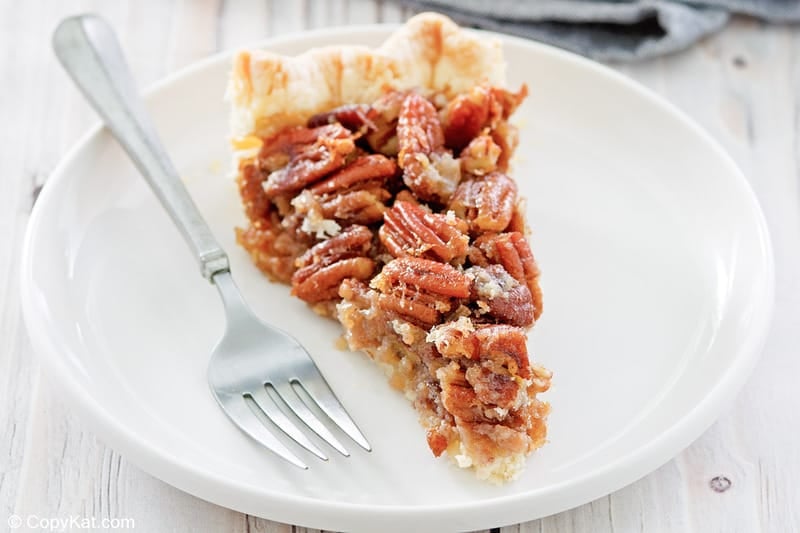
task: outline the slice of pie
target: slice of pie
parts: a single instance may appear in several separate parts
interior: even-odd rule
[[[549,388],[551,373],[529,361],[526,333],[543,311],[538,269],[528,244],[525,214],[515,183],[509,176],[509,162],[517,144],[516,130],[508,118],[528,94],[525,85],[515,92],[504,87],[504,64],[500,42],[464,31],[447,18],[431,13],[415,16],[377,49],[349,46],[315,49],[292,58],[260,50],[242,51],[235,57],[228,93],[232,106],[232,126],[240,192],[249,225],[236,229],[238,242],[248,251],[257,267],[273,280],[291,285],[291,294],[307,302],[317,313],[338,319],[351,349],[364,351],[385,370],[391,384],[405,394],[419,412],[433,455],[448,454],[460,468],[473,468],[479,478],[503,483],[521,472],[526,456],[545,442],[548,405],[536,396]]]

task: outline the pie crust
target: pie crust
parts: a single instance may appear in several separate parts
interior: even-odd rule
[[[264,50],[243,50],[235,55],[227,96],[232,105],[231,130],[234,137],[268,136],[287,126],[303,124],[310,116],[347,104],[375,102],[387,89],[403,90],[419,88],[442,94],[449,99],[481,83],[503,85],[505,78],[505,65],[500,41],[467,33],[445,16],[425,12],[412,18],[377,49],[360,46],[339,46],[314,49],[294,57],[283,56]]]
[[[354,46],[326,47],[289,58],[261,50],[241,51],[235,56],[227,96],[232,105],[231,126],[239,189],[249,224],[237,230],[237,239],[268,278],[292,285],[292,294],[306,301],[316,312],[339,320],[350,349],[363,351],[385,370],[391,384],[404,393],[417,409],[433,454],[447,454],[461,468],[472,468],[479,478],[502,484],[521,473],[527,455],[545,443],[549,405],[536,397],[550,387],[551,372],[529,361],[526,334],[542,312],[539,271],[528,244],[524,210],[515,185],[507,173],[516,142],[516,130],[508,118],[527,95],[526,86],[515,92],[504,88],[505,66],[499,41],[462,30],[445,16],[428,13],[415,16],[376,49]]]

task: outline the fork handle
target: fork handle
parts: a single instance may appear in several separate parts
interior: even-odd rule
[[[216,273],[229,270],[228,257],[216,240],[179,177],[146,113],[114,32],[108,23],[95,15],[80,15],[63,20],[53,34],[53,49],[62,65],[140,171],[178,228],[194,254],[198,258],[203,276],[210,281]]]

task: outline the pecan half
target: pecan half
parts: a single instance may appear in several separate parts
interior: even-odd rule
[[[527,341],[525,331],[521,328],[505,325],[489,325],[478,328],[475,334],[479,343],[482,357],[500,365],[508,370],[513,375],[517,375],[525,379],[531,378],[530,367],[527,349]]]
[[[379,231],[380,240],[394,257],[408,255],[449,262],[455,259],[462,263],[468,251],[468,238],[459,226],[459,220],[452,216],[430,213],[417,204],[401,201],[396,201],[393,207],[384,213],[384,224]]]
[[[516,379],[505,372],[498,374],[479,364],[468,366],[466,370],[454,361],[436,372],[440,380],[442,406],[459,422],[501,422],[505,425],[517,418],[516,413],[508,412],[518,408],[521,387]]]
[[[399,150],[397,136],[397,125],[401,107],[407,93],[396,91],[390,91],[373,103],[370,115],[374,128],[367,131],[365,138],[366,142],[373,150],[388,156],[396,156]]]
[[[259,169],[266,174],[285,166],[293,156],[302,151],[322,138],[343,139],[350,137],[351,133],[339,124],[331,124],[315,128],[308,128],[300,126],[285,128],[271,137],[264,139],[258,157]]]
[[[449,312],[454,307],[454,299],[469,297],[471,281],[466,275],[448,264],[420,258],[406,256],[392,260],[384,266],[381,272],[371,281],[371,286],[380,291],[379,304],[383,309],[394,313],[417,325],[427,328],[439,322],[443,313]]]
[[[542,293],[538,281],[540,272],[530,248],[523,234],[518,231],[498,234],[486,234],[476,239],[470,252],[470,260],[475,264],[484,265],[488,262],[502,265],[507,272],[521,283],[525,283],[530,291],[534,308],[534,319],[538,320],[542,312]]]
[[[349,165],[308,189],[313,196],[320,212],[320,216],[325,219],[335,219],[346,224],[370,224],[380,221],[386,208],[385,203],[391,198],[391,194],[387,188],[391,179],[397,175],[397,166],[394,161],[380,154],[373,154],[359,157]]]
[[[330,111],[313,115],[307,122],[307,127],[312,128],[329,124],[338,123],[353,132],[365,130],[376,130],[377,126],[371,121],[377,116],[378,112],[370,106],[365,104],[348,104],[336,108]]]
[[[395,202],[399,201],[403,201],[409,203],[417,205],[421,205],[417,199],[410,191],[406,189],[402,189],[396,194],[395,198]]]
[[[502,150],[498,144],[497,145],[489,134],[483,134],[478,136],[471,140],[467,146],[461,152],[459,156],[463,172],[477,176],[482,176],[491,172],[497,169],[498,163]]]
[[[493,405],[506,410],[515,408],[520,390],[520,385],[512,376],[502,373],[495,373],[485,366],[481,365],[476,365],[468,368],[465,373],[465,377],[468,383],[473,387],[477,399],[484,404]]]
[[[521,328],[503,324],[474,326],[468,319],[463,318],[457,321],[447,323],[434,327],[428,336],[429,341],[433,342],[440,354],[445,357],[454,359],[463,358],[482,361],[483,365],[496,373],[506,372],[526,379],[531,377],[527,348],[525,330]]]
[[[422,200],[446,203],[452,194],[461,178],[460,164],[444,146],[444,137],[438,115],[434,106],[423,97],[415,93],[411,93],[404,100],[401,108],[397,130],[399,149],[398,162],[403,171],[403,180],[412,192]]]
[[[483,409],[474,389],[466,380],[464,369],[454,362],[438,370],[437,375],[440,381],[442,406],[458,421],[467,421],[472,422],[484,420]]]
[[[477,136],[486,124],[489,118],[491,95],[488,87],[481,85],[473,88],[467,93],[458,96],[449,102],[443,113],[444,134],[447,146],[455,150],[461,150],[473,139]]]
[[[397,165],[393,160],[379,154],[373,154],[356,158],[351,164],[322,181],[313,185],[310,189],[314,194],[319,195],[335,193],[350,189],[354,186],[375,182],[382,184],[397,174]]]
[[[381,220],[386,209],[386,203],[392,195],[384,188],[376,187],[375,188],[355,190],[332,196],[321,200],[320,204],[323,215],[327,218],[332,218],[350,224],[372,224]]]
[[[363,280],[371,276],[375,267],[375,261],[365,256],[371,246],[372,234],[368,228],[361,226],[351,226],[338,235],[320,243],[311,248],[296,261],[298,269],[292,277],[292,294],[308,302],[317,302],[333,299],[338,296],[339,287],[344,279],[352,278]]]
[[[515,93],[503,88],[481,85],[473,88],[468,92],[460,95],[449,102],[443,113],[443,127],[447,146],[455,150],[460,150],[466,146],[485,128],[495,129],[501,122],[506,121],[527,96],[528,92],[526,85],[522,85],[519,91]]]
[[[372,259],[364,257],[355,257],[340,260],[327,266],[317,268],[315,272],[302,282],[293,282],[292,294],[305,301],[311,303],[337,298],[339,286],[343,280],[351,278],[358,279],[366,279],[370,277],[375,267],[375,263]]]
[[[513,326],[526,327],[533,325],[535,318],[535,311],[531,293],[527,285],[518,281],[507,272],[504,267],[498,264],[494,264],[486,267],[474,266],[464,271],[473,279],[472,292],[472,299],[477,302],[482,311],[500,321]]]
[[[347,156],[355,150],[355,144],[350,132],[337,123],[312,129],[302,129],[294,128],[278,134],[277,138],[265,144],[259,157],[260,170],[269,174],[264,184],[264,193],[270,198],[295,192],[320,179],[345,165]]]
[[[400,110],[398,126],[398,134],[401,151],[399,156],[401,168],[405,168],[414,162],[418,154],[427,155],[442,150],[444,143],[444,134],[435,107],[426,99],[417,93],[409,93],[403,101]],[[404,160],[408,160],[408,164],[404,164]]]
[[[432,294],[460,298],[467,298],[470,294],[471,282],[466,275],[450,265],[420,258],[402,257],[393,260],[383,267],[381,275],[385,282],[393,284],[403,284],[409,287],[414,287]]]
[[[493,172],[483,178],[472,179],[460,183],[454,194],[448,206],[459,217],[469,221],[471,231],[475,234],[479,234],[487,232],[499,232],[506,229],[513,217],[517,198],[517,186],[505,173]]]

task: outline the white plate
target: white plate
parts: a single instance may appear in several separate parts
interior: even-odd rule
[[[202,211],[231,257],[235,276],[258,314],[301,338],[373,445],[375,452],[333,459],[302,472],[259,448],[231,425],[207,391],[205,368],[208,355],[224,326],[216,291],[199,276],[196,265],[149,190],[108,134],[96,128],[80,141],[53,173],[33,212],[24,252],[23,301],[31,337],[55,383],[102,438],[146,471],[194,495],[234,509],[280,521],[327,529],[387,531],[480,529],[529,520],[576,506],[624,486],[660,466],[700,435],[736,394],[755,363],[767,331],[773,295],[772,257],[765,221],[746,180],[717,144],[672,106],[622,76],[579,57],[523,40],[503,37],[512,87],[527,81],[532,95],[516,116],[523,130],[514,173],[527,200],[534,251],[542,267],[545,312],[529,343],[535,359],[555,371],[548,445],[532,456],[521,479],[502,487],[488,485],[430,454],[413,410],[364,356],[334,349],[339,326],[314,315],[283,286],[267,283],[234,242],[232,227],[243,219],[234,183],[228,178],[227,110],[221,99],[228,71],[227,57],[213,57],[166,80],[149,93],[148,102],[166,144]],[[319,31],[269,42],[269,48],[286,54],[333,43],[377,44],[390,33],[385,26]]]

